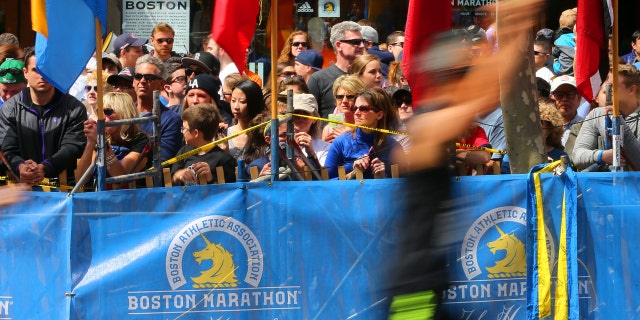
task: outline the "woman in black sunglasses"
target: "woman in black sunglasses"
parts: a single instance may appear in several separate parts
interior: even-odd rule
[[[338,178],[338,166],[344,166],[347,180],[355,178],[355,168],[359,168],[363,173],[364,178],[385,177],[391,177],[391,154],[396,150],[402,150],[400,144],[383,130],[397,130],[398,124],[397,113],[392,110],[391,100],[387,93],[381,88],[373,88],[366,90],[357,96],[354,106],[351,108],[354,115],[355,124],[358,125],[355,131],[342,134],[334,140],[329,150],[325,164],[329,172],[329,178]]]
[[[107,143],[105,165],[109,176],[117,176],[142,171],[150,161],[151,154],[148,149],[149,139],[148,135],[139,128],[137,124],[112,127],[106,127],[105,132]],[[117,92],[106,93],[103,99],[104,105],[105,122],[135,118],[140,117],[131,97],[127,93]],[[76,182],[84,174],[96,156],[96,148],[98,135],[96,120],[90,119],[84,122],[84,133],[87,138],[87,143],[84,152],[79,160],[75,174]]]
[[[291,33],[284,45],[280,55],[277,61],[279,63],[288,63],[292,65],[294,64],[296,58],[300,52],[309,49],[310,39],[309,35],[306,32],[298,30]]]

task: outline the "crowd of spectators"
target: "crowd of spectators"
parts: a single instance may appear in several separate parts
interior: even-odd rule
[[[293,142],[318,171],[324,165],[333,179],[339,166],[344,166],[348,178],[354,177],[354,167],[363,172],[365,178],[390,175],[390,165],[395,163],[391,156],[397,149],[407,151],[412,142],[406,133],[407,124],[418,110],[414,108],[411,88],[402,70],[402,54],[405,38],[402,30],[391,32],[382,43],[373,22],[363,20],[340,22],[331,26],[329,40],[333,52],[329,58],[324,51],[312,50],[309,34],[301,30],[293,31],[286,40],[274,68],[265,68],[277,73],[277,93],[271,93],[270,75],[260,76],[248,70],[241,73],[226,51],[209,36],[204,39],[201,50],[192,55],[179,55],[172,50],[175,32],[167,22],[156,25],[148,38],[123,33],[112,41],[113,51],[102,54],[103,80],[98,82],[94,57],[68,93],[61,92],[42,78],[36,69],[34,48],[21,49],[15,37],[0,37],[8,40],[0,45],[0,142],[5,170],[27,184],[37,184],[45,178],[56,178],[66,169],[69,181],[76,181],[96,157],[98,84],[103,84],[105,121],[150,116],[154,105],[153,92],[160,91],[161,113],[161,161],[169,160],[182,153],[232,135],[212,149],[174,164],[172,170],[173,182],[179,184],[195,183],[197,175],[204,175],[209,183],[217,181],[214,166],[223,165],[226,182],[236,181],[230,172],[230,162],[249,164],[268,155],[270,147],[264,133],[244,132],[249,128],[269,120],[271,99],[277,99],[280,113],[285,113],[287,90],[293,91]],[[558,31],[545,28],[536,31],[532,49],[545,154],[552,160],[567,154],[579,169],[606,170],[614,158],[606,139],[611,139],[605,119],[612,113],[605,97],[613,77],[610,73],[594,102],[586,100],[578,93],[573,72],[576,39],[575,28],[577,13],[575,8],[561,13]],[[503,173],[510,173],[508,157],[507,150],[501,107],[497,105],[493,111],[477,116],[476,123],[451,145],[451,164],[461,174],[487,174],[497,163]],[[640,29],[632,34],[632,51],[610,61],[620,64],[618,92],[623,123],[623,164],[632,169],[640,156],[637,127],[640,98],[640,34]],[[150,165],[147,146],[154,131],[150,122],[105,130],[108,143],[106,166],[110,175],[142,171]],[[495,54],[499,50],[494,12],[490,6],[479,11],[473,25],[454,31],[469,59]]]

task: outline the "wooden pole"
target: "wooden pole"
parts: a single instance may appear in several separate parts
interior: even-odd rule
[[[97,147],[98,146],[96,163],[97,167],[97,190],[102,191],[106,190],[106,168],[105,164],[106,152],[105,147],[106,143],[105,134],[103,103],[104,86],[102,74],[102,39],[101,24],[99,18],[95,16],[95,31],[96,47],[95,56],[97,64],[96,76],[97,80],[97,115],[98,119],[97,123],[98,137]]]
[[[611,169],[612,172],[622,171],[621,162],[621,145],[622,141],[621,130],[621,116],[619,112],[619,85],[618,66],[619,48],[618,44],[619,40],[618,33],[618,0],[612,0],[613,17],[612,44],[612,54],[613,58],[612,65],[612,72],[613,84],[612,88],[613,96],[613,106],[612,113],[613,111],[612,126],[612,139],[613,159]]]

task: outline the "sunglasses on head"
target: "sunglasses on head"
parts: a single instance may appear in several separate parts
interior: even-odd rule
[[[167,42],[165,43],[171,44],[175,41],[174,40],[173,38],[159,38],[155,39],[157,42],[162,43]]]
[[[293,47],[297,47],[300,46],[300,45],[304,47],[308,47],[308,42],[293,42],[292,45]]]
[[[363,44],[366,41],[363,39],[345,39],[341,40],[338,41],[342,42],[347,43],[355,46]]]
[[[352,106],[350,109],[352,113],[354,113],[359,110],[361,111],[359,112],[366,113],[371,111],[375,111],[374,108],[373,108],[369,106]]]
[[[152,74],[145,74],[137,73],[134,75],[134,79],[138,81],[142,80],[143,78],[147,81],[161,80],[162,78],[156,75]]]
[[[17,68],[0,68],[0,76],[4,76],[8,73],[14,76],[17,76],[22,73],[22,70]]]
[[[105,116],[107,117],[111,117],[115,112],[113,109],[109,108],[104,108],[103,111]]]
[[[85,91],[90,92],[92,90],[96,91],[96,92],[98,91],[98,87],[96,86],[92,86],[88,85],[86,86],[85,87]]]
[[[185,69],[185,73],[187,77],[190,77],[193,73],[196,76],[200,74],[204,73],[204,71],[191,69]]]

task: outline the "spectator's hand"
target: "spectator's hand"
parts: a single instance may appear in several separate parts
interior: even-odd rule
[[[179,181],[183,183],[184,184],[193,184],[197,183],[197,178],[195,173],[191,169],[187,168],[177,171],[174,175],[174,181]]]
[[[89,119],[84,122],[84,130],[83,128],[84,133],[88,140],[89,140],[94,143],[97,143],[97,123],[94,119]]]
[[[31,185],[35,185],[41,182],[44,178],[44,167],[42,164],[38,164],[32,160],[27,160],[19,166],[20,181],[26,184]]]
[[[265,164],[260,172],[259,176],[270,175],[271,173],[271,162],[269,162]]]
[[[374,175],[386,175],[385,165],[383,161],[382,161],[378,158],[374,158],[371,162],[371,170]]]
[[[602,155],[602,161],[608,164],[612,165],[613,163],[613,149],[607,149],[609,150],[604,150],[604,151]],[[621,156],[620,159],[620,166],[625,166],[626,164],[624,157]]]
[[[205,162],[198,162],[191,165],[191,166],[195,171],[197,175],[197,176],[201,176],[205,177],[207,182],[211,182],[213,178],[213,176],[209,164]]]
[[[308,133],[304,132],[299,132],[294,134],[294,141],[302,148],[304,148],[308,155],[312,155],[316,153],[315,152],[312,145],[312,141],[313,139]]]
[[[369,167],[371,163],[371,160],[368,155],[366,155],[361,158],[355,160],[354,163],[354,169],[357,168],[361,169],[363,172],[367,170]]]

